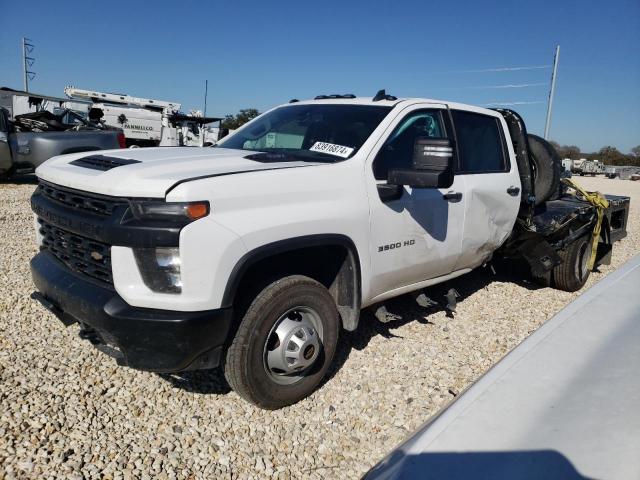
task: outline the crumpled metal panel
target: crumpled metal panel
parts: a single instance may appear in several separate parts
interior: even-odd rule
[[[468,175],[467,180],[465,227],[462,240],[461,255],[458,265],[461,268],[478,266],[490,259],[493,252],[500,247],[511,233],[516,219],[519,206],[519,197],[511,197],[505,191],[513,180],[509,174]],[[493,177],[490,182],[488,176]]]

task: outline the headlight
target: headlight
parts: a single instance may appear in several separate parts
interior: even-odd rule
[[[188,202],[141,201],[131,201],[131,211],[134,217],[138,219],[176,220],[191,221],[201,218],[209,214],[209,205],[208,201]]]
[[[182,284],[180,272],[180,256],[178,247],[159,247],[155,248],[140,248],[134,249],[134,253],[138,267],[145,285],[154,291],[162,293],[180,293],[182,289]]]

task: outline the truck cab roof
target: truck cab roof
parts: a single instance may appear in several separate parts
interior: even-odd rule
[[[339,104],[362,105],[393,107],[397,106],[406,105],[406,106],[421,103],[439,105],[445,105],[453,109],[467,110],[495,116],[498,114],[495,111],[490,109],[467,104],[438,99],[415,97],[403,97],[392,100],[388,99],[376,100],[371,97],[360,97],[348,98],[344,96],[340,98],[323,98],[293,101],[288,104],[279,105],[277,108],[291,104],[301,105],[316,104]]]

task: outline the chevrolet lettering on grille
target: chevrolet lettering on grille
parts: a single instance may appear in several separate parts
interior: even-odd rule
[[[57,226],[67,229],[72,230],[91,237],[94,236],[99,236],[102,230],[100,226],[80,220],[75,221],[70,218],[61,216],[45,209],[40,205],[32,200],[32,209],[39,217],[44,219],[48,222]]]

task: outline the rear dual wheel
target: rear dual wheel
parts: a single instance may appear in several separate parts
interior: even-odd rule
[[[334,300],[324,286],[311,278],[299,275],[293,275],[276,280],[265,287],[250,301],[240,320],[238,330],[227,352],[225,363],[225,377],[232,388],[245,399],[265,409],[277,409],[294,403],[311,394],[323,379],[333,359],[337,344],[339,328],[339,316]]]
[[[562,263],[541,275],[532,274],[533,280],[539,285],[543,287],[553,287],[557,289],[569,292],[574,292],[580,290],[586,283],[590,275],[589,262],[591,257],[593,241],[591,233],[574,241],[563,250],[558,252],[561,259]]]
[[[588,234],[578,239],[566,247],[564,251],[558,252],[563,261],[560,265],[556,266],[553,270],[553,278],[556,288],[569,292],[574,292],[580,290],[586,283],[590,275],[589,262],[591,257],[593,240],[592,235]]]

